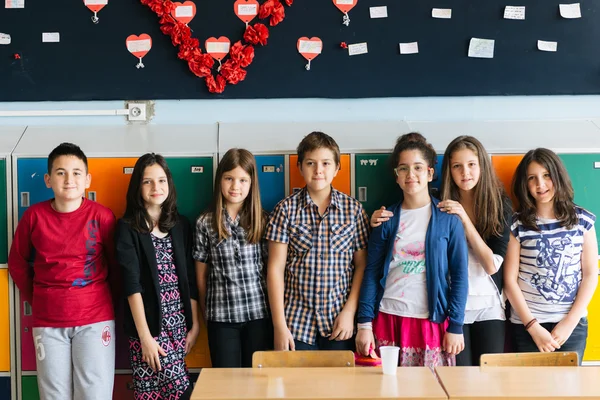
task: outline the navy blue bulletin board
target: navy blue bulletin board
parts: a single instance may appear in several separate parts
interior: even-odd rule
[[[12,44],[0,46],[0,101],[46,101],[134,99],[283,98],[351,98],[429,96],[599,94],[600,90],[600,1],[581,0],[581,19],[563,19],[559,13],[560,0],[362,0],[350,12],[351,24],[347,27],[342,24],[342,15],[331,0],[295,0],[293,6],[286,7],[286,19],[271,30],[267,47],[257,47],[254,62],[248,67],[246,80],[236,85],[228,85],[222,95],[209,94],[203,80],[192,75],[185,62],[178,59],[169,37],[161,33],[156,15],[137,0],[111,0],[99,14],[100,24],[91,23],[92,13],[85,7],[82,0],[25,0],[25,9],[6,9],[0,3],[0,32],[11,34]],[[242,36],[245,25],[233,14],[233,0],[196,0],[197,16],[189,25],[203,46],[206,37],[227,36],[234,41]],[[137,59],[126,50],[125,40],[130,34],[148,33],[153,39],[153,48],[144,59],[145,69],[135,69]],[[301,36],[320,37],[323,41],[323,53],[313,60],[310,72],[305,70],[305,61],[297,52],[296,41]],[[495,57],[491,59],[467,58],[468,43],[471,37],[495,39]],[[522,21],[502,19],[505,5],[526,6],[526,19]],[[368,42],[369,54],[349,57],[347,50],[340,48],[340,42],[353,43]],[[418,41],[420,54],[400,56],[398,43]],[[537,51],[537,40],[558,41],[558,51],[554,53]],[[371,20],[368,8],[375,6],[387,6],[388,18]],[[452,19],[435,19],[431,17],[431,8],[452,8]],[[61,43],[41,43],[42,32],[60,32]]]

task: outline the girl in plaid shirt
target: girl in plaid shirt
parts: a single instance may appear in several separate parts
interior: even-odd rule
[[[213,367],[251,367],[253,352],[269,349],[272,342],[272,326],[267,304],[265,272],[266,260],[266,247],[262,237],[268,216],[262,209],[259,192],[256,163],[252,154],[244,149],[229,149],[219,164],[216,174],[213,203],[209,210],[198,218],[196,227],[194,257],[196,266],[201,311],[207,323],[209,347]]]

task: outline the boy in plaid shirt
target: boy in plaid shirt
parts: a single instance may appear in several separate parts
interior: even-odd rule
[[[358,297],[366,263],[368,236],[368,217],[358,201],[334,189],[330,184],[340,169],[340,150],[334,139],[321,132],[312,132],[303,139],[297,148],[298,166],[306,184],[304,188],[281,201],[275,208],[267,227],[266,238],[269,242],[269,252],[267,280],[270,306],[274,325],[274,350],[354,350],[354,321],[358,303]]]

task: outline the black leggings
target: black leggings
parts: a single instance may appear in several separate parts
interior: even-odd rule
[[[482,354],[495,353],[504,353],[505,329],[505,321],[497,320],[489,320],[487,321],[475,322],[471,324],[464,324],[463,331],[465,345],[465,349],[455,357],[457,366],[480,366],[480,358]]]
[[[260,319],[243,323],[224,323],[208,321],[207,325],[208,341],[212,365],[212,367],[221,368],[227,368],[252,367],[252,356],[255,351],[262,351],[272,349],[273,343],[273,326],[270,319]]]

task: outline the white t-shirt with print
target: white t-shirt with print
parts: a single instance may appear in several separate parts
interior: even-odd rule
[[[389,267],[384,293],[380,305],[380,311],[390,314],[404,317],[423,318],[429,318],[426,280],[425,249],[425,240],[427,230],[432,213],[431,202],[425,206],[417,209],[402,209],[398,229],[394,243],[393,257]]]

